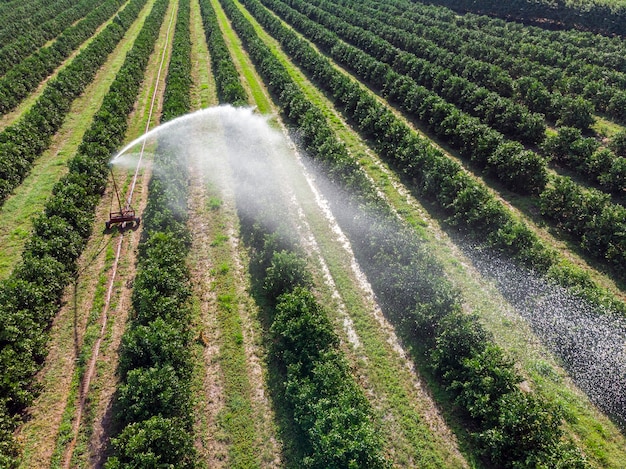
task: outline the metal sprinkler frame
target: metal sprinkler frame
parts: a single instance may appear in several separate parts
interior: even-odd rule
[[[119,224],[122,231],[126,226],[126,224],[130,223],[134,226],[138,226],[141,220],[136,214],[134,208],[130,205],[132,194],[129,197],[123,209],[117,185],[112,168],[110,166],[110,170],[114,188],[115,194],[116,195],[119,207],[119,211],[109,211],[109,219],[105,223],[106,231],[110,230],[113,225]]]

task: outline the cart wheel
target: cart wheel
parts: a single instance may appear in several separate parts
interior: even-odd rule
[[[106,230],[109,230],[110,228],[110,221],[106,221],[105,224]]]
[[[140,217],[136,217],[134,220],[137,226],[138,225],[140,224],[140,219],[141,221]]]

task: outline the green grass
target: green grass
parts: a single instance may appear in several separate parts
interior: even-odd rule
[[[195,110],[212,106],[217,105],[218,101],[216,91],[215,81],[212,73],[208,49],[206,42],[198,0],[192,0],[190,4],[190,32],[192,43],[191,59],[192,67],[192,77],[194,82],[192,86],[192,105]]]
[[[612,137],[619,132],[625,127],[605,118],[600,116],[595,116],[595,121],[591,128],[598,136],[611,138]]]
[[[205,215],[211,218],[215,229],[211,231],[214,241],[210,243],[210,257],[213,262],[213,281],[211,289],[217,297],[215,313],[219,332],[219,364],[223,381],[224,407],[217,417],[219,425],[228,444],[228,467],[239,468],[247,468],[260,467],[258,441],[254,423],[255,417],[251,400],[252,388],[249,377],[240,310],[242,303],[237,291],[237,271],[232,266],[232,255],[228,237],[223,231],[226,216],[221,203],[216,207],[210,206]],[[212,195],[210,200],[219,200],[216,195]]]

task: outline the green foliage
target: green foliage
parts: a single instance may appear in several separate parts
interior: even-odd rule
[[[556,94],[553,100],[553,107],[560,108],[559,116],[556,122],[558,126],[571,126],[583,130],[588,130],[595,120],[593,116],[594,108],[593,104],[580,96],[573,97],[569,96],[563,96]]]
[[[192,441],[188,436],[189,429],[186,423],[176,418],[169,418],[156,415],[148,419],[128,425],[121,434],[111,441],[118,455],[108,459],[104,467],[110,469],[134,468],[139,469],[163,469],[175,467],[180,469],[195,468],[195,449]]]
[[[325,351],[312,364],[310,372],[302,372],[302,363],[293,363],[288,368],[286,386],[286,395],[294,408],[294,418],[308,437],[311,445],[311,452],[304,457],[302,463],[304,467],[321,469],[328,468],[382,468],[391,466],[382,458],[381,441],[370,422],[371,418],[371,410],[362,391],[353,379],[347,379],[347,365],[336,351]]]
[[[501,147],[495,146],[485,155],[485,147],[479,145],[473,133],[467,131],[467,127],[479,126],[483,138],[502,139],[502,135],[476,118],[460,111],[452,102],[502,131],[510,132],[522,140],[538,141],[543,137],[544,127],[536,127],[538,120],[522,109],[458,77],[453,77],[448,69],[433,66],[406,53],[398,53],[397,49],[374,34],[352,26],[331,14],[326,14],[307,3],[291,0],[290,4],[299,9],[301,13],[277,1],[266,2],[283,18],[304,34],[315,39],[316,43],[336,61],[355,72],[362,80],[375,86],[390,100],[427,125],[436,134],[460,149],[473,160],[491,170],[493,174],[515,190],[522,193],[541,191],[546,181],[546,164],[543,158],[518,146],[510,146],[493,155]],[[298,54],[298,59],[309,72],[315,76],[320,86],[331,91],[337,84],[336,72],[328,62],[323,60],[300,39],[291,38],[283,45],[293,54]],[[361,130],[368,136],[380,140],[397,139],[401,134],[386,135],[382,133],[395,118],[383,111],[382,106],[372,112],[376,107],[373,102],[361,109],[368,109],[368,114],[361,114],[359,109],[355,110]],[[519,136],[519,130],[524,127],[535,128],[533,136]],[[527,116],[535,123],[513,122],[518,118]],[[339,37],[346,39],[355,46],[339,41]],[[327,28],[309,18],[310,16],[325,24]],[[355,13],[346,13],[351,19]]]
[[[551,187],[547,188],[541,196],[541,211],[555,221],[559,228],[581,240],[580,246],[594,256],[604,259],[618,269],[623,266],[626,259],[626,208],[620,205],[611,204],[609,196],[593,189],[585,190],[566,177],[556,177]]]
[[[156,415],[166,417],[191,415],[190,406],[190,395],[189,382],[182,379],[177,371],[170,364],[158,367],[144,368],[134,368],[128,374],[124,384],[120,385],[119,392],[118,405],[125,410],[120,417],[123,425],[146,420]]]
[[[434,3],[465,12],[475,11],[485,14],[507,18],[515,18],[523,21],[543,23],[548,22],[553,22],[569,29],[579,28],[605,34],[622,34],[625,29],[626,23],[624,18],[626,14],[624,5],[619,2],[608,0],[589,0],[577,1],[561,0],[548,2],[543,0],[539,1],[525,0],[517,2],[503,3],[493,0],[481,0],[477,2],[465,0],[439,0]]]
[[[291,292],[279,296],[271,328],[274,345],[272,354],[286,366],[285,396],[293,407],[294,419],[307,437],[310,448],[302,462],[305,467],[316,468],[364,467],[388,467],[382,456],[382,442],[377,436],[371,422],[371,410],[363,392],[349,374],[347,364],[338,349],[339,341],[326,314],[309,291],[298,286]]]
[[[258,15],[265,27],[277,37],[286,51],[332,95],[348,118],[352,119],[363,134],[373,140],[379,153],[415,184],[421,194],[434,200],[450,214],[456,196],[478,184],[462,172],[458,164],[450,161],[440,152],[428,146],[380,103],[367,94],[356,84],[335,69],[303,40],[294,33],[286,31],[278,19],[258,6],[250,6]],[[386,84],[383,88],[390,100],[399,100],[400,104],[455,144],[476,163],[486,167],[520,192],[541,193],[547,181],[545,160],[536,154],[527,152],[520,146],[505,141],[491,130],[475,123],[471,125],[454,107],[403,77],[395,79],[391,69],[383,73],[375,61],[364,52],[337,42],[336,37],[302,14],[298,14],[277,0],[263,0],[322,46],[332,43],[331,55],[362,76],[364,80],[375,81],[383,77]],[[489,240],[489,245],[510,255],[543,273],[555,259],[555,255],[526,227],[520,225],[506,209],[494,211],[486,198],[486,210],[478,208],[467,213],[454,213],[453,219],[458,226],[467,221],[476,224],[475,214],[483,212],[486,217],[481,225],[491,227],[491,231],[469,230],[480,241]],[[269,71],[268,78],[283,97],[288,89],[275,66],[269,67],[265,65]],[[613,238],[606,246],[621,246],[621,233],[619,223],[608,236]],[[624,305],[605,294],[605,302],[624,312]],[[612,264],[615,254],[609,256],[595,249],[593,255]],[[607,214],[616,209],[612,204],[606,204]],[[359,181],[346,178],[347,185]],[[284,108],[288,116],[292,114],[288,106]],[[298,104],[298,110],[306,109],[305,105]],[[290,4],[296,4],[298,0],[290,0]],[[315,145],[307,151],[315,152]],[[593,298],[604,295],[598,292]]]
[[[588,18],[589,11],[582,15],[574,7],[567,14],[573,15],[565,19],[561,1],[558,8],[546,8],[542,2],[520,2],[523,10],[517,13],[524,19],[538,15],[542,28],[535,28],[478,15],[458,15],[445,8],[400,0],[389,1],[384,9],[376,8],[370,0],[364,0],[371,12],[385,22],[417,36],[414,45],[425,51],[429,60],[458,65],[461,69],[469,62],[468,72],[474,77],[485,81],[485,86],[505,96],[512,90],[531,110],[545,114],[553,122],[562,121],[563,125],[579,125],[584,131],[592,120],[593,107],[619,121],[624,122],[626,97],[624,86],[626,66],[624,50],[620,40],[571,30],[555,31],[545,28],[546,18],[557,11],[557,23],[572,21],[578,26]],[[466,0],[441,0],[445,4],[467,11],[485,8],[492,0],[486,0],[470,5],[461,6]],[[620,12],[621,20],[600,7],[601,20],[611,29],[624,20],[624,9]],[[498,85],[506,83],[506,87],[499,90]],[[506,5],[498,5],[498,9],[507,9]]]
[[[626,130],[622,130],[612,137],[609,146],[616,154],[622,157],[626,157]]]
[[[273,354],[279,356],[286,364],[298,363],[306,370],[310,370],[311,363],[318,361],[320,356],[330,349],[336,349],[339,344],[338,338],[333,331],[332,326],[326,314],[311,293],[303,287],[297,287],[281,295],[277,300],[276,310],[271,328],[272,335],[275,340]]]
[[[311,282],[310,274],[307,270],[306,261],[302,256],[294,252],[288,252],[284,250],[279,252],[274,252],[269,266],[266,271],[264,286],[265,293],[270,298],[277,298],[284,293],[288,293],[298,286],[309,286]]]
[[[626,188],[626,163],[624,158],[616,155],[613,151],[607,148],[602,148],[596,139],[589,137],[585,138],[578,128],[562,127],[557,134],[547,138],[542,146],[544,153],[559,163],[574,170],[590,179],[598,184],[605,190],[619,194]],[[620,149],[612,143],[608,145],[613,149]],[[620,139],[617,135],[612,142]]]
[[[290,411],[299,436],[298,443],[303,453],[298,463],[311,468],[344,467],[388,467],[382,453],[382,442],[372,423],[372,411],[361,389],[354,380],[338,348],[338,340],[326,313],[307,288],[311,282],[304,259],[294,247],[289,233],[293,231],[288,225],[289,218],[280,216],[286,209],[276,185],[268,178],[263,178],[252,186],[243,182],[255,178],[257,167],[237,164],[236,193],[243,241],[250,247],[252,277],[257,279],[259,292],[269,307],[268,313],[272,340],[271,357],[284,372],[284,404]],[[281,101],[290,103],[294,118],[302,121],[303,138],[309,148],[327,149],[328,167],[340,158],[346,158],[345,147],[338,145],[319,110],[312,107],[293,83],[282,66],[263,43],[256,40],[256,32],[233,3],[224,1],[223,6],[251,56],[257,63],[266,81],[277,87],[272,90],[281,95]],[[355,174],[356,165],[352,161],[350,167],[341,167],[344,175]]]

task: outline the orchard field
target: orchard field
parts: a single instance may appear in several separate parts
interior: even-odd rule
[[[626,40],[617,33],[626,22],[622,2],[508,2],[442,0],[429,5],[409,0],[12,0],[0,2],[0,468],[212,468],[297,467],[320,468],[624,468],[626,459]],[[111,214],[128,204],[142,221],[105,228]]]

